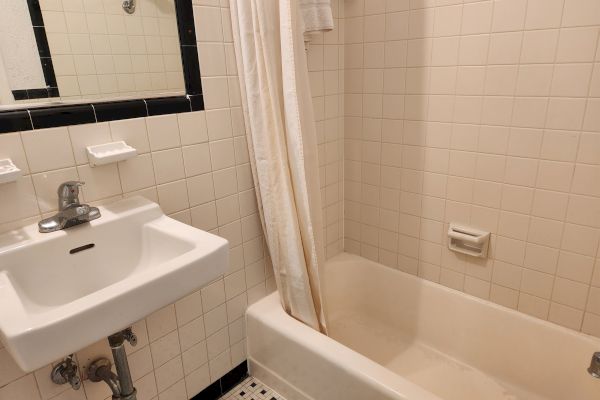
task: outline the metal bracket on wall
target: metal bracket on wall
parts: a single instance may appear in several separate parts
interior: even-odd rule
[[[135,0],[124,0],[122,4],[123,9],[129,14],[133,14],[135,12],[136,6]]]

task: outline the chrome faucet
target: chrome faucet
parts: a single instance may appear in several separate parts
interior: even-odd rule
[[[47,233],[65,229],[74,226],[85,223],[98,218],[101,216],[98,208],[90,206],[86,204],[80,204],[79,199],[79,188],[84,185],[84,182],[74,181],[69,181],[61,184],[58,189],[58,213],[51,217],[44,219],[38,223],[40,233]]]
[[[600,378],[600,352],[596,352],[592,357],[589,368],[588,367],[588,372],[592,377],[596,378]]]

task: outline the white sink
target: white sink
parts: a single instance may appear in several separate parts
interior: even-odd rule
[[[171,303],[223,275],[228,262],[228,242],[224,239],[194,228],[165,216],[158,205],[140,197],[134,197],[101,207],[101,218],[69,229],[52,233],[39,233],[37,224],[0,236],[0,337],[15,360],[24,371],[34,370],[125,328],[156,310]]]

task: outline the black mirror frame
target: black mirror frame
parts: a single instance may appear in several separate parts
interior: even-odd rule
[[[0,110],[0,134],[14,132],[107,121],[204,110],[204,104],[193,11],[192,0],[174,0],[175,4],[186,94],[179,96],[141,98],[143,99],[88,102],[50,106],[33,107],[25,103],[22,108],[4,110]],[[38,15],[31,15],[38,47],[41,58],[45,49],[39,47],[40,43],[47,45],[46,35],[40,11]],[[39,0],[28,0],[30,10],[40,10],[39,4]],[[49,65],[53,66],[50,58]]]
[[[12,94],[15,100],[23,100],[60,97],[52,59],[51,56],[39,0],[27,0],[27,4],[39,56],[45,83],[45,87],[37,88],[12,90]]]

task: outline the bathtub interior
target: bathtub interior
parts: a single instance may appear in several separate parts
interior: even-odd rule
[[[447,400],[483,399],[488,400],[555,400],[574,399],[583,400],[600,398],[600,381],[590,378],[585,369],[593,351],[600,349],[600,340],[522,314],[494,304],[352,255],[342,254],[327,263],[324,273],[325,302],[331,338],[380,364],[406,379]]]
[[[316,400],[327,399],[360,400],[370,399],[385,400],[443,400],[439,397],[434,395],[368,358],[329,337],[318,332],[286,314],[281,306],[278,293],[273,293],[249,307],[246,315],[248,338],[248,357],[250,372],[285,396],[289,400]]]

